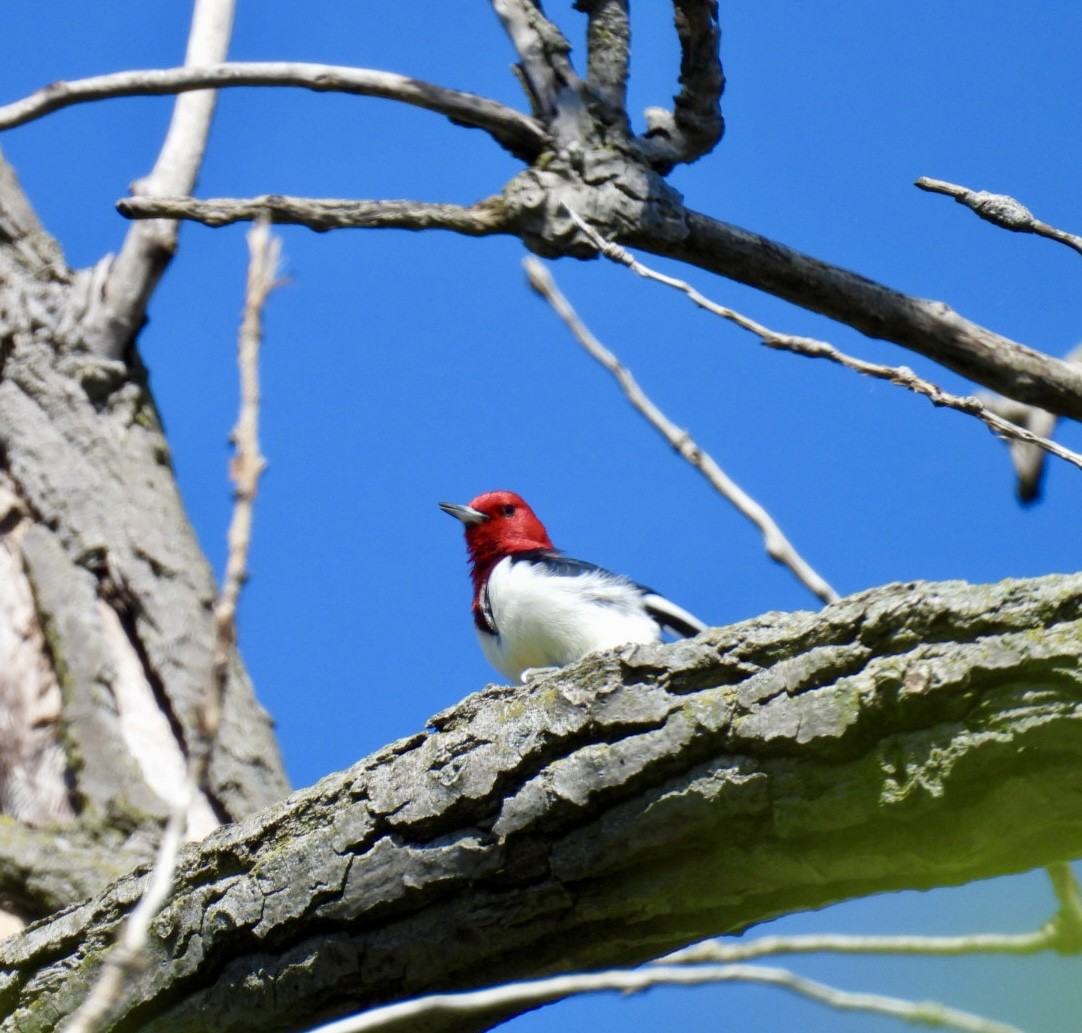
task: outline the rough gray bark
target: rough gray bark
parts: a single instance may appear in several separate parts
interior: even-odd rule
[[[368,1005],[421,993],[591,966],[633,963],[705,935],[738,930],[775,915],[877,891],[958,883],[1077,856],[1082,845],[1081,575],[993,585],[890,585],[813,614],[776,614],[670,647],[593,659],[525,689],[490,688],[433,719],[434,726],[276,805],[285,787],[272,734],[237,662],[198,821],[250,816],[186,852],[174,897],[154,925],[148,960],[112,1030],[293,1030]],[[140,895],[142,876],[123,873],[147,857],[194,733],[197,702],[210,680],[212,579],[181,511],[160,427],[134,347],[116,359],[92,355],[83,331],[108,266],[72,273],[0,164],[0,812],[0,903],[22,917],[51,916],[0,946],[0,1030],[50,1030],[84,998],[119,923]],[[637,137],[625,110],[628,34],[625,0],[579,0],[590,19],[587,79],[575,73],[565,39],[531,0],[492,0],[517,47],[534,118],[428,84],[370,73],[312,87],[377,92],[477,125],[531,164],[497,196],[470,207],[383,201],[299,205],[289,197],[205,208],[207,221],[254,217],[261,209],[323,229],[341,225],[443,227],[467,234],[514,233],[544,255],[592,255],[567,205],[614,239],[727,274],[911,347],[1014,397],[1082,417],[1082,373],[949,313],[691,211],[662,177],[673,164],[706,154],[722,133],[716,3],[676,0],[682,85],[671,112],[654,109]],[[137,198],[129,214],[191,216],[190,202]],[[147,91],[192,88],[197,79],[166,72]],[[226,65],[202,72],[220,86],[241,81]],[[295,65],[289,75],[262,69],[267,81],[308,82]]]
[[[364,1006],[421,993],[560,971],[638,962],[713,932],[736,932],[774,915],[885,890],[959,883],[1077,856],[1082,847],[1082,679],[1076,663],[1082,638],[1082,574],[973,587],[959,583],[889,585],[813,613],[773,614],[677,644],[594,657],[530,687],[490,688],[432,719],[433,726],[235,826],[221,829],[183,859],[176,894],[154,926],[147,968],[135,976],[131,1000],[111,1029],[180,1033],[297,1030]],[[139,894],[135,876],[0,947],[2,1029],[44,1033],[84,995],[119,919]],[[424,1029],[465,1028],[459,1019]]]
[[[210,681],[214,584],[177,495],[165,440],[135,351],[119,362],[90,355],[81,335],[86,311],[99,282],[99,270],[69,271],[55,242],[40,228],[9,167],[0,160],[0,557],[4,576],[0,582],[0,757],[0,805],[15,822],[0,825],[0,898],[24,918],[44,914],[105,884],[146,856],[146,839],[162,819],[180,784],[186,752],[196,727],[196,709]],[[192,815],[201,831],[250,813],[286,792],[286,785],[269,720],[255,702],[239,660],[227,693],[225,723],[213,760],[210,783]],[[32,834],[41,842],[41,825],[60,825],[91,867],[73,878],[58,855],[55,883],[46,877],[51,865],[27,883],[15,861]],[[136,833],[126,863],[121,845]]]

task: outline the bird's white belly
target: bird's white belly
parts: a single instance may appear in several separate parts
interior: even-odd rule
[[[494,568],[488,580],[488,605],[498,635],[478,631],[480,643],[488,661],[506,676],[517,681],[528,668],[563,666],[595,651],[632,643],[650,643],[660,641],[659,627],[643,608],[641,593],[634,585],[601,572],[566,577],[554,575],[527,561],[513,562],[507,557]]]

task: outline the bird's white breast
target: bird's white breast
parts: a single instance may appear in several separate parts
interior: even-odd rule
[[[660,628],[645,610],[639,587],[606,571],[591,571],[571,576],[552,574],[542,564],[506,557],[493,568],[486,587],[487,606],[498,634],[477,631],[482,648],[490,663],[509,678],[519,681],[523,671],[530,668],[562,666],[591,652],[630,643],[651,643],[660,641]]]

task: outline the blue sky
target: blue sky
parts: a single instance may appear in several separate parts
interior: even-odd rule
[[[518,242],[384,231],[323,234],[283,228],[287,281],[266,310],[263,448],[270,461],[257,510],[251,580],[241,605],[241,644],[262,701],[276,718],[290,776],[299,787],[423,726],[428,717],[491,679],[471,631],[461,530],[435,507],[503,486],[529,499],[561,547],[653,585],[713,624],[816,603],[790,575],[764,557],[758,536],[646,427],[524,283]],[[778,2],[721,5],[728,133],[716,153],[671,177],[691,206],[915,294],[944,300],[973,320],[1056,355],[1080,341],[1078,255],[1052,243],[995,230],[955,204],[912,187],[920,174],[1013,194],[1052,224],[1082,230],[1077,170],[1082,164],[1082,4],[958,3]],[[643,388],[772,513],[805,557],[843,593],[910,578],[986,580],[1077,569],[1082,473],[1055,463],[1042,502],[1024,511],[1015,501],[1004,447],[975,421],[828,365],[770,352],[667,291],[600,262],[560,261],[552,271],[593,331],[631,367]],[[199,195],[279,194],[470,201],[497,191],[518,166],[483,134],[389,102],[266,89],[223,92]],[[244,228],[184,228],[180,253],[153,302],[142,345],[193,524],[220,571],[229,507],[227,436],[237,407],[233,350],[244,275]],[[508,67],[514,57],[487,3],[241,2],[232,57],[321,61],[395,70],[525,106]],[[40,215],[78,267],[118,247],[126,227],[112,205],[153,164],[171,101],[148,97],[70,109],[0,137]],[[0,67],[0,99],[12,100],[56,79],[181,62],[189,4],[99,4],[14,0],[3,11],[9,56]],[[1075,1031],[1082,983],[1076,960],[873,962],[816,960],[800,968],[848,987],[942,998],[1033,1029]],[[514,1021],[516,1033],[564,1028],[717,1030],[896,1031],[898,1024],[835,1015],[767,991],[724,988],[560,1005]],[[1051,900],[1039,873],[983,886],[865,901],[776,924],[783,930],[954,931],[1032,927],[1045,919]],[[820,336],[861,357],[909,365],[963,394],[970,387],[922,359],[735,284],[686,271],[703,291],[778,330]],[[634,11],[632,111],[670,102],[677,54],[664,2]],[[547,5],[581,54],[582,15],[555,1]],[[1069,425],[1058,438],[1082,450],[1082,431]]]

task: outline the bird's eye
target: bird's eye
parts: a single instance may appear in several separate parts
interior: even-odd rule
[[[512,504],[507,504],[502,507],[502,514],[508,517],[513,516],[517,508]]]

